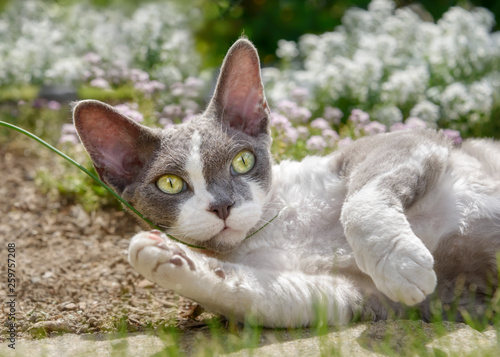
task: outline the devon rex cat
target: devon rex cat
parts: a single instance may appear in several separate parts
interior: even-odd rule
[[[459,304],[477,306],[488,301],[497,285],[496,253],[500,248],[500,144],[485,140],[466,140],[460,149],[454,148],[442,134],[429,130],[414,130],[366,137],[326,157],[307,157],[301,162],[285,161],[273,166],[270,152],[269,109],[265,98],[257,52],[248,40],[240,39],[230,49],[224,61],[214,95],[205,112],[192,121],[164,130],[147,128],[123,116],[106,104],[91,100],[79,102],[74,109],[74,119],[77,130],[101,177],[138,210],[169,234],[185,242],[204,247],[208,250],[191,249],[172,240],[159,231],[138,233],[131,241],[128,258],[133,267],[148,279],[196,301],[211,311],[242,321],[249,315],[265,326],[305,326],[314,323],[319,305],[328,324],[346,324],[355,316],[367,318],[386,318],[389,311],[420,303],[425,316],[427,296],[435,291],[444,304],[450,303],[460,291]],[[244,238],[275,218],[273,222],[248,239]]]

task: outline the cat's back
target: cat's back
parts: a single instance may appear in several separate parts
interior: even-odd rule
[[[499,183],[500,177],[500,143],[490,139],[469,139],[464,141],[459,151],[463,156],[457,155],[456,161],[460,160],[463,163],[471,165],[478,166],[482,174],[494,179]]]
[[[406,169],[416,169],[420,168],[423,175],[421,182],[435,182],[438,174],[442,172],[447,165],[452,146],[450,141],[442,133],[427,129],[414,129],[370,136],[357,140],[350,145],[340,150],[341,163],[338,167],[340,176],[349,184],[349,192],[357,191],[369,182],[375,180],[382,175],[392,177],[388,182],[389,186],[406,179]]]

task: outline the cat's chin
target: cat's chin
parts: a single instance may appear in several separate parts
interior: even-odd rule
[[[237,230],[227,227],[219,233],[208,240],[203,242],[202,244],[205,248],[209,249],[218,253],[228,253],[237,248],[245,238],[246,232],[241,230]]]

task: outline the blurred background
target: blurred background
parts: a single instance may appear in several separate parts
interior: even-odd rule
[[[164,128],[190,120],[206,106],[214,86],[218,69],[229,47],[241,35],[247,36],[256,46],[261,58],[266,95],[272,109],[273,156],[278,161],[287,158],[300,159],[309,154],[326,154],[362,136],[398,130],[426,127],[442,130],[457,146],[466,137],[500,137],[500,2],[492,0],[457,1],[439,0],[406,1],[378,0],[156,0],[0,0],[0,119],[24,127],[59,147],[91,167],[71,123],[70,101],[91,98],[107,102],[138,122]],[[64,172],[39,172],[37,182],[48,190],[55,186],[66,194],[85,195],[92,183]],[[12,132],[0,127],[0,145],[12,139]],[[95,205],[98,199],[90,196],[88,207]]]
[[[332,30],[341,23],[341,18],[349,7],[367,8],[370,0],[193,0],[187,1],[173,0],[169,2],[176,2],[187,11],[191,9],[198,9],[202,15],[197,24],[193,24],[197,43],[197,48],[203,56],[205,66],[217,66],[227,50],[227,46],[242,34],[248,36],[258,48],[263,64],[271,64],[277,60],[275,54],[278,40],[283,39],[296,41],[302,35],[308,33],[318,34]],[[498,30],[500,22],[500,2],[495,0],[475,0],[471,1],[463,0],[424,0],[420,1],[402,0],[396,0],[395,4],[397,8],[409,6],[420,6],[432,17],[427,20],[438,20],[451,6],[460,6],[466,9],[471,9],[475,7],[483,7],[489,9],[495,17],[496,23],[493,29]],[[145,3],[152,2],[162,3],[170,1],[152,0],[88,0],[87,2],[98,8],[109,8],[129,14]],[[78,0],[45,0],[46,3],[52,3],[62,6],[69,6],[86,1]],[[13,0],[0,0],[0,11],[6,8]]]

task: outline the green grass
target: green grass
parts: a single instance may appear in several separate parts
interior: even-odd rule
[[[16,103],[21,100],[24,101],[32,101],[37,97],[40,87],[28,84],[24,84],[22,85],[4,87],[0,87],[0,103],[5,102],[11,101]]]

